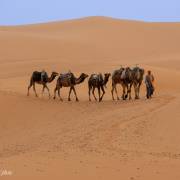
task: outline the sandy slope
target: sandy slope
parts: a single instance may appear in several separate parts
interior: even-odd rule
[[[14,172],[10,179],[30,179],[34,178],[39,179],[59,178],[66,179],[97,179],[150,180],[171,179],[176,180],[180,179],[180,149],[179,140],[180,132],[179,113],[180,101],[180,23],[151,23],[124,21],[101,17],[91,17],[77,20],[36,25],[13,27],[0,27],[0,125],[0,170],[6,169]],[[65,101],[63,103],[57,100],[48,99],[47,94],[43,97],[35,98],[32,90],[30,98],[26,96],[27,88],[32,71],[36,70],[47,69],[49,73],[53,70],[60,72],[64,72],[70,69],[78,76],[81,72],[89,73],[98,72],[111,72],[122,65],[133,66],[138,63],[146,69],[152,69],[156,78],[156,95],[151,101],[145,99],[145,88],[143,84],[141,95],[141,99],[137,101],[111,101],[111,83],[109,82],[106,95],[103,103],[88,102],[87,87],[87,81],[76,88],[80,102],[67,102],[68,89],[61,90]],[[52,94],[55,85],[55,81],[49,86]],[[39,95],[42,87],[37,87]],[[119,86],[119,95],[122,90]]]

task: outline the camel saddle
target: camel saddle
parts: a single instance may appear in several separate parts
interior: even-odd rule
[[[70,72],[66,73],[61,73],[60,76],[61,79],[71,79],[72,75],[72,73]]]
[[[100,74],[94,74],[93,73],[92,78],[95,80],[101,81],[103,79],[102,74],[98,73]]]

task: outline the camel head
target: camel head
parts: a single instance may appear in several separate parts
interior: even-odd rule
[[[53,76],[58,76],[60,74],[54,71],[52,73]]]
[[[80,77],[83,81],[89,76],[87,74],[83,73],[80,75]]]
[[[87,74],[83,73],[81,73],[80,77],[76,79],[76,84],[79,84],[83,82],[88,76]]]
[[[104,75],[104,79],[103,83],[106,88],[107,81],[108,83],[109,78],[111,75],[111,73],[105,73]]]
[[[48,81],[49,83],[53,81],[56,77],[57,76],[60,74],[54,71],[51,73],[51,77],[47,79],[49,80]]]
[[[111,75],[111,73],[105,73],[104,76],[105,79],[109,79],[109,78]]]
[[[82,73],[81,76],[82,77],[86,78],[90,75],[88,75],[84,73]]]

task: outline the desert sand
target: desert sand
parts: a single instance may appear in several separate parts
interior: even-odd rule
[[[13,171],[11,176],[1,176],[0,178],[13,179],[48,179],[107,180],[171,180],[180,180],[180,142],[180,54],[180,23],[150,23],[134,21],[127,21],[103,17],[89,17],[81,19],[33,25],[6,27],[0,27],[0,157],[0,170]],[[32,71],[46,69],[50,75],[51,71],[64,72],[71,70],[77,77],[82,72],[89,74],[99,72],[112,72],[122,66],[134,66],[137,64],[146,70],[151,69],[155,77],[156,92],[152,100],[146,100],[144,83],[141,89],[141,99],[128,101],[112,101],[111,94],[111,81],[109,82],[104,99],[101,103],[88,101],[87,80],[76,87],[77,92],[80,102],[67,102],[68,88],[61,89],[64,102],[58,100],[48,99],[47,93],[41,96],[41,86],[37,86],[39,98],[35,97],[32,89],[29,97],[25,96]],[[48,85],[52,96],[56,81]],[[118,86],[119,96],[122,92],[122,87]]]

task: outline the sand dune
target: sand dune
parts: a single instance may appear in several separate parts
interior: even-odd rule
[[[179,121],[180,91],[180,23],[149,23],[134,21],[127,21],[101,17],[91,17],[75,20],[34,25],[7,27],[0,27],[0,123],[0,136],[1,140],[0,149],[0,169],[12,170],[13,174],[10,178],[17,179],[47,179],[51,178],[74,179],[94,179],[153,180],[168,179],[178,180],[180,176],[179,170],[180,160],[180,150],[179,139],[180,125]],[[43,97],[35,98],[32,89],[30,97],[26,96],[27,88],[32,71],[46,69],[50,74],[53,70],[60,72],[73,71],[77,76],[82,72],[88,73],[101,72],[111,72],[123,65],[133,66],[138,64],[146,69],[151,69],[156,77],[156,92],[154,97],[151,101],[145,99],[145,89],[144,84],[141,91],[141,99],[137,101],[111,101],[111,83],[109,81],[104,101],[100,103],[88,102],[87,81],[76,87],[80,102],[67,102],[68,89],[64,88],[61,92],[65,102],[49,99],[46,93]],[[52,95],[55,82],[49,85]],[[37,91],[41,95],[41,86],[37,87]],[[120,95],[122,90],[119,85],[118,90]]]

